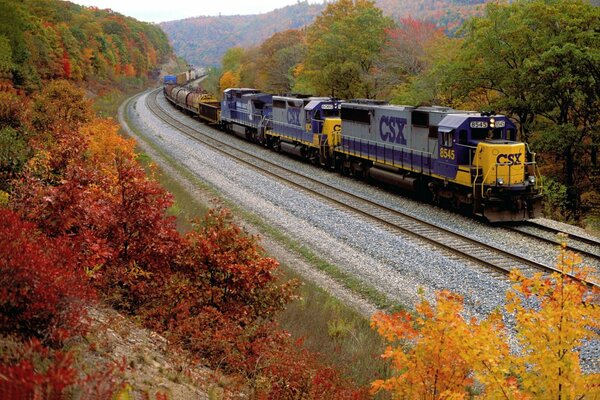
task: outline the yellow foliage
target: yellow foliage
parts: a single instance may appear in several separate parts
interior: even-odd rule
[[[93,164],[96,169],[101,171],[108,176],[113,176],[116,174],[115,161],[118,156],[123,156],[128,159],[135,159],[135,141],[132,139],[127,139],[123,137],[118,133],[119,129],[118,125],[110,119],[97,119],[93,122],[88,124],[81,129],[81,133],[88,139],[88,149],[89,161]]]
[[[462,298],[444,290],[437,295],[437,309],[433,308],[430,303],[424,300],[418,305],[416,318],[405,312],[401,312],[393,315],[377,314],[373,317],[371,324],[389,343],[397,346],[388,346],[382,357],[391,360],[395,376],[386,380],[379,380],[372,383],[372,391],[388,390],[401,398],[438,399],[462,399],[467,397],[467,389],[472,383],[469,366],[462,354],[463,345],[469,338],[469,327],[460,315],[462,311]]]
[[[8,205],[9,201],[9,195],[7,192],[0,190],[0,206],[4,206]]]
[[[511,275],[514,291],[507,293],[507,311],[515,314],[519,342],[523,350],[512,359],[524,390],[534,398],[563,399],[590,398],[600,398],[600,374],[583,374],[580,367],[579,358],[580,347],[589,339],[600,339],[598,332],[600,325],[600,306],[591,304],[594,300],[590,299],[587,287],[576,279],[570,278],[567,273],[583,279],[591,275],[591,268],[582,266],[581,259],[578,255],[566,250],[563,243],[558,259],[557,269],[563,273],[554,273],[548,278],[539,273],[529,279],[516,270]],[[538,306],[532,306],[532,301],[536,302]]]
[[[590,276],[592,270],[581,266],[581,257],[567,250],[562,244],[557,265],[559,271],[549,277],[538,274],[530,278],[517,271],[512,272],[513,289],[507,292],[506,311],[515,316],[515,328],[520,346],[517,354],[509,352],[507,334],[500,312],[494,313],[482,322],[464,320],[461,298],[446,291],[438,293],[435,310],[426,300],[418,305],[416,318],[406,312],[392,315],[376,314],[370,323],[391,344],[381,357],[391,359],[394,375],[386,380],[378,380],[372,383],[373,391],[388,390],[399,398],[440,399],[461,399],[468,395],[473,380],[483,385],[483,392],[476,398],[493,399],[600,399],[600,374],[583,374],[580,367],[579,352],[585,341],[600,339],[600,310],[597,291],[592,294],[580,280]]]

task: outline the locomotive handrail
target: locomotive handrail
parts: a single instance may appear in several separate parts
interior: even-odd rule
[[[415,169],[414,155],[419,155],[421,159],[420,165],[416,165],[420,168],[420,173],[425,172],[425,164],[427,164],[429,174],[431,174],[432,162],[432,153],[408,148],[403,146],[397,146],[382,144],[378,142],[365,139],[348,136],[347,138],[352,138],[354,144],[352,147],[343,144],[339,145],[355,156],[358,154],[362,155],[366,155],[367,159],[374,160],[375,162],[379,162],[378,148],[383,148],[383,162],[389,159],[387,156],[389,148],[391,151],[392,166],[397,167],[398,165],[393,157],[395,152],[400,152],[400,168],[404,169],[404,157],[407,153],[410,157],[410,169],[413,171],[419,171]],[[367,144],[367,152],[365,153],[360,150],[363,144]],[[371,154],[370,147],[371,143],[375,145],[375,154]],[[357,152],[357,141],[359,149]],[[428,162],[424,163],[425,158]]]
[[[292,124],[285,122],[278,121],[274,123],[279,126],[290,127],[300,129],[302,129],[302,127],[303,126],[299,125]]]

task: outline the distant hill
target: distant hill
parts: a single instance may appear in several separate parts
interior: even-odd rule
[[[213,66],[220,64],[223,55],[227,49],[235,46],[248,47],[257,45],[275,33],[283,30],[300,28],[311,24],[316,17],[324,10],[324,5],[312,5],[305,1],[263,14],[253,15],[220,16],[216,17],[203,16],[161,23],[160,26],[167,34],[177,55],[196,65]]]
[[[170,40],[177,55],[196,65],[211,66],[219,65],[222,57],[227,49],[235,46],[248,47],[258,45],[276,32],[310,25],[325,8],[326,4],[310,4],[306,1],[298,1],[297,4],[278,9],[271,12],[257,15],[220,16],[216,17],[203,16],[161,23],[160,27],[165,31]],[[452,32],[469,16],[480,13],[481,5],[492,0],[376,0],[376,5],[395,20],[410,16],[431,21]]]

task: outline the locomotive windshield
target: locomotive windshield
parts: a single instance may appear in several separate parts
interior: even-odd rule
[[[471,140],[476,141],[488,140],[503,139],[502,135],[504,128],[471,128]]]
[[[340,111],[339,113],[339,109],[333,109],[335,108],[328,109],[324,107],[321,110],[323,118],[332,117],[339,117]]]

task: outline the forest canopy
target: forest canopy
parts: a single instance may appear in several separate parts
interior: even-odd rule
[[[94,7],[84,7],[66,1],[28,0],[0,0],[0,83],[30,92],[40,89],[42,81],[56,79],[66,79],[78,82],[113,82],[122,77],[137,78],[146,78],[148,73],[167,61],[173,54],[165,34],[158,26],[133,19],[108,10],[100,10]]]

